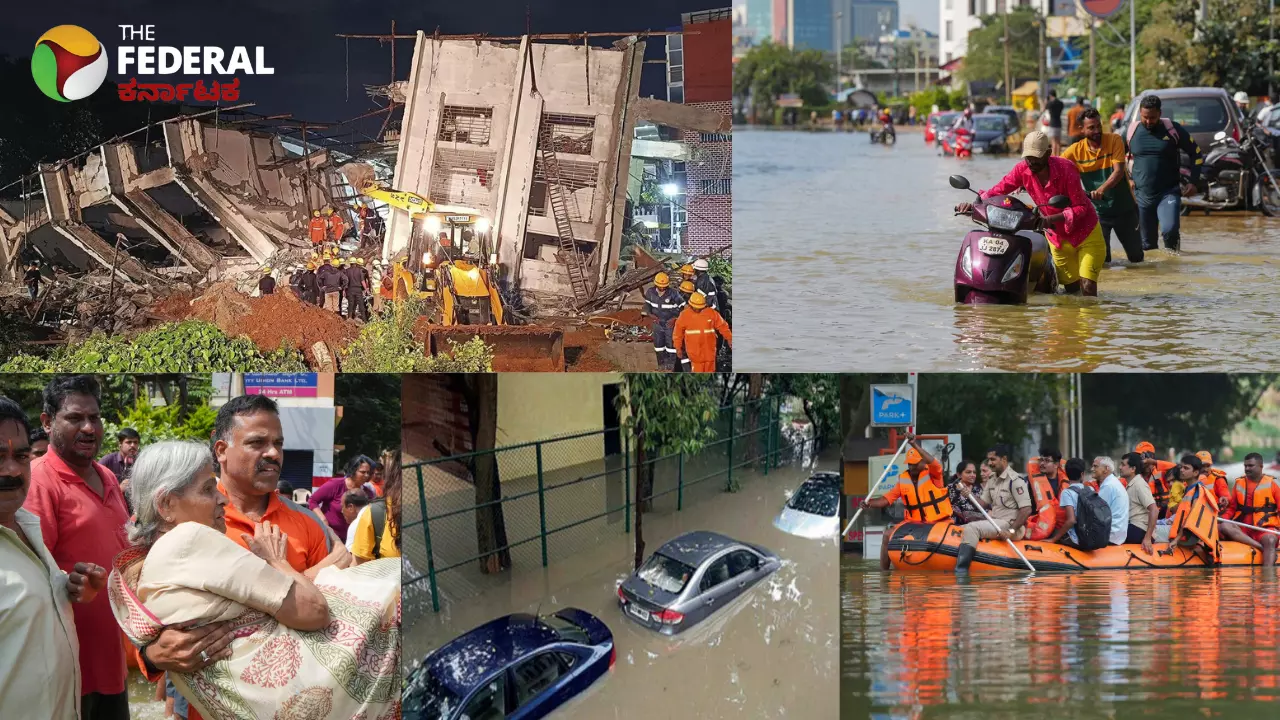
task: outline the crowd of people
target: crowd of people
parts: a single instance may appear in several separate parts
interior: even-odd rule
[[[1091,551],[1114,545],[1133,545],[1149,556],[1178,546],[1187,548],[1212,565],[1218,560],[1219,538],[1235,541],[1260,551],[1263,565],[1274,565],[1278,535],[1268,531],[1280,530],[1280,484],[1265,472],[1263,456],[1253,452],[1245,457],[1243,475],[1230,481],[1207,451],[1184,455],[1176,462],[1158,459],[1153,444],[1143,441],[1117,461],[1108,456],[1096,456],[1090,464],[1080,458],[1066,458],[1054,448],[1044,446],[1022,474],[1013,469],[1011,446],[997,443],[981,464],[961,460],[951,478],[944,478],[943,465],[920,446],[914,434],[907,437],[906,469],[887,492],[866,501],[869,508],[887,508],[902,499],[905,520],[923,523],[949,523],[963,527],[955,571],[967,573],[980,539],[1033,539]],[[889,568],[886,542],[881,551],[881,568]]]
[[[276,402],[260,394],[233,398],[219,409],[210,443],[162,441],[144,447],[136,430],[119,430],[119,450],[98,460],[103,437],[99,384],[93,376],[55,376],[44,389],[40,428],[30,428],[27,409],[0,396],[0,718],[32,717],[31,708],[41,708],[41,717],[124,720],[130,717],[127,678],[131,664],[168,697],[166,714],[188,720],[251,717],[392,717],[399,695],[399,455],[388,453],[381,462],[359,455],[344,476],[321,485],[348,488],[337,502],[326,492],[308,509],[294,501],[295,490],[281,481],[285,437]]]
[[[715,372],[720,340],[732,347],[732,331],[719,312],[721,293],[715,281],[708,273],[709,265],[705,259],[700,259],[679,268],[681,281],[676,288],[669,273],[661,272],[654,277],[654,286],[645,291],[642,313],[653,318],[652,335],[658,369],[669,372]]]

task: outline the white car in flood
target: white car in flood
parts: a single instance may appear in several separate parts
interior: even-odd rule
[[[775,527],[790,534],[811,539],[832,539],[839,536],[839,519],[838,514],[842,479],[838,472],[820,472],[813,475],[804,482],[789,499],[774,522]]]

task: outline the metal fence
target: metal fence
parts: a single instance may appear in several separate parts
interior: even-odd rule
[[[604,538],[631,533],[636,483],[640,477],[635,438],[627,428],[617,427],[406,464],[410,482],[404,487],[405,587],[428,583],[433,611],[439,612],[442,580],[450,584],[448,595],[457,597],[482,595],[494,574],[481,572],[481,563],[500,549],[510,552],[511,568],[547,566],[598,544]],[[778,398],[765,398],[754,403],[723,407],[711,425],[716,435],[698,453],[679,452],[644,460],[652,469],[652,486],[641,500],[647,514],[676,512],[721,493],[737,491],[734,472],[753,467],[764,475],[815,440],[782,433],[782,406]],[[478,536],[479,510],[500,504],[508,541],[496,550],[480,551]],[[471,472],[478,462],[491,454],[498,465],[502,498],[477,504]]]

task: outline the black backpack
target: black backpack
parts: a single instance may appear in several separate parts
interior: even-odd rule
[[[1097,493],[1087,486],[1082,486],[1068,488],[1077,493],[1077,501],[1075,509],[1076,517],[1075,529],[1080,550],[1097,550],[1107,547],[1110,541],[1111,523],[1112,516],[1110,506]]]

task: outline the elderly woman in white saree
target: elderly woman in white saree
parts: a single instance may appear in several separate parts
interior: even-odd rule
[[[170,674],[174,684],[206,720],[251,718],[391,720],[399,715],[400,559],[379,560],[343,570],[324,568],[313,583],[286,562],[286,535],[268,521],[255,528],[255,536],[240,535],[245,547],[225,535],[224,496],[218,489],[209,449],[191,442],[160,442],[143,450],[133,468],[131,494],[137,515],[129,530],[134,547],[117,557],[108,584],[113,611],[124,632],[139,646],[152,642],[163,628],[174,625],[189,627],[230,620],[236,627],[230,655],[193,674]]]

